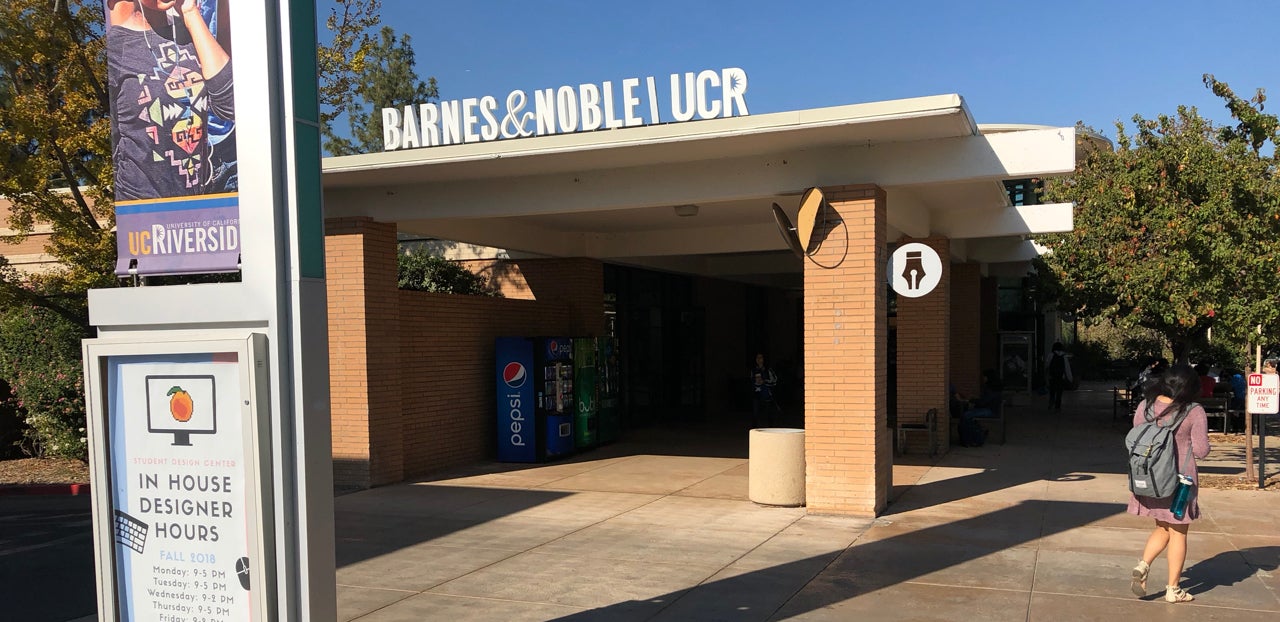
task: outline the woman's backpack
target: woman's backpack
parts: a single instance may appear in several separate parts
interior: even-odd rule
[[[1126,436],[1125,442],[1129,455],[1129,487],[1133,495],[1160,499],[1172,496],[1178,484],[1178,473],[1174,437],[1176,430],[1188,414],[1190,406],[1183,406],[1167,425],[1161,425],[1160,419],[1154,416],[1154,406],[1149,402],[1146,406],[1145,421],[1132,429]],[[1191,460],[1191,446],[1187,447],[1187,460]]]

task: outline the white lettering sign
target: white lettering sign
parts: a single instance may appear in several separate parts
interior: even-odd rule
[[[246,620],[251,618],[250,580],[252,569],[249,533],[254,521],[247,508],[246,445],[242,423],[240,370],[235,353],[111,358],[108,367],[111,385],[108,422],[112,465],[110,518],[121,620]]]
[[[1274,374],[1249,374],[1247,392],[1247,409],[1249,413],[1264,414],[1275,414],[1280,412],[1280,375]]]
[[[500,108],[498,98],[490,96],[386,108],[381,109],[385,151],[587,131],[663,123],[749,115],[744,96],[748,85],[746,72],[739,68],[671,74],[668,91],[660,94],[656,77],[624,78],[617,86],[613,81],[535,90],[531,96],[522,89],[509,92]],[[662,96],[666,96],[670,118],[663,118],[660,114]]]

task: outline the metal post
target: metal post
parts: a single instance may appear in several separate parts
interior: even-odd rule
[[[1265,441],[1267,429],[1266,428],[1267,423],[1265,414],[1259,414],[1257,426],[1259,438],[1258,465],[1258,489],[1264,489],[1266,480],[1266,464]]]

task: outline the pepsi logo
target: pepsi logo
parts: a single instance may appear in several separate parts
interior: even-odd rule
[[[504,367],[503,374],[503,379],[507,386],[514,389],[522,387],[525,383],[527,378],[527,372],[525,367],[519,362],[510,362]]]

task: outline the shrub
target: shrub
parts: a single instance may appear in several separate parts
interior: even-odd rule
[[[1135,376],[1152,357],[1159,356],[1170,357],[1163,338],[1159,333],[1148,329],[1118,327],[1109,319],[1101,319],[1080,327],[1078,337],[1077,356],[1083,354],[1099,372],[1099,377],[1114,376]]]
[[[498,290],[483,276],[471,272],[459,264],[441,257],[420,250],[412,253],[401,252],[399,256],[398,275],[398,285],[400,289],[445,293],[492,296],[500,296]]]
[[[27,453],[40,457],[64,457],[86,459],[87,445],[80,340],[87,336],[84,327],[44,308],[22,307],[9,310],[0,316],[0,374],[10,385],[8,403],[17,409],[25,424],[23,447]]]
[[[18,457],[20,454],[19,450],[26,428],[15,406],[6,399],[0,399],[0,460]],[[0,397],[6,397],[11,395],[9,385],[0,378]]]

